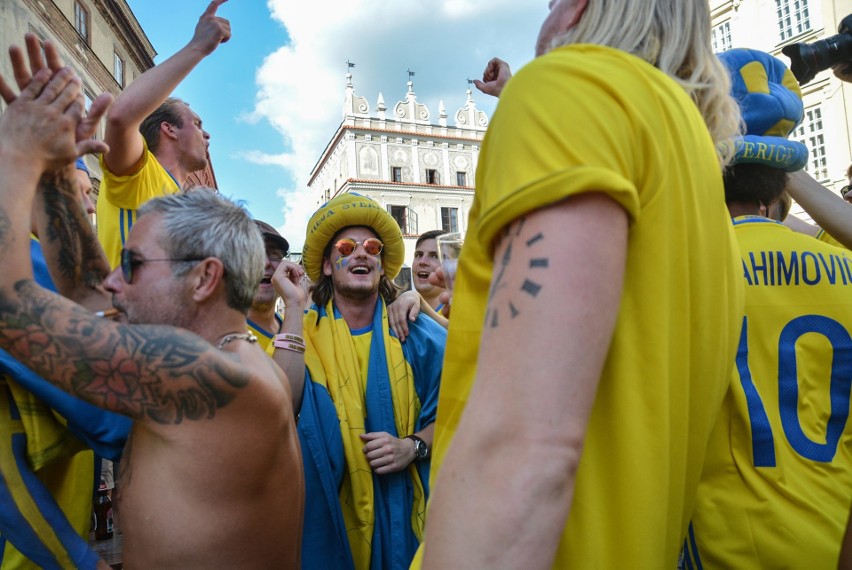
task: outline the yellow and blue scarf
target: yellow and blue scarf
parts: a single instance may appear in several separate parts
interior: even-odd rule
[[[331,302],[324,308],[312,307],[305,315],[306,365],[308,373],[306,393],[319,386],[326,391],[333,404],[345,466],[337,497],[342,515],[344,530],[352,558],[349,563],[358,569],[376,568],[377,560],[383,559],[382,567],[408,567],[410,555],[387,551],[377,552],[374,538],[380,525],[383,544],[405,544],[412,530],[418,542],[422,540],[426,500],[421,468],[413,464],[401,473],[374,476],[362,450],[364,443],[359,437],[362,433],[385,431],[398,437],[404,437],[422,429],[421,405],[412,368],[398,339],[390,334],[385,304],[379,299],[374,316],[367,379],[363,378],[354,341],[346,322],[336,316]],[[316,437],[322,429],[316,421],[321,412],[312,412],[317,403],[315,395],[307,395],[300,418],[300,429],[306,463],[312,458],[318,464],[317,447],[327,447],[330,436]],[[376,520],[386,513],[381,508],[390,512],[388,525]],[[326,483],[325,494],[327,498],[335,484]],[[312,509],[310,489],[305,511]],[[409,505],[401,505],[401,497],[411,497]],[[303,551],[303,559],[311,555]],[[306,466],[306,477],[311,473]]]

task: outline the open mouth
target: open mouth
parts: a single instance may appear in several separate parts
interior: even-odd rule
[[[350,267],[350,273],[358,275],[368,275],[371,271],[369,267],[365,265],[357,265]]]
[[[261,280],[260,283],[262,285],[267,285],[271,284],[271,277],[264,276]]]
[[[422,271],[416,273],[417,278],[423,280],[428,280],[428,278],[430,274],[430,272]]]

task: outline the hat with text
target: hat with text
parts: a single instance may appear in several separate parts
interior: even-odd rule
[[[386,209],[370,198],[354,193],[344,193],[323,204],[313,215],[308,224],[302,255],[302,262],[309,278],[314,282],[319,281],[322,271],[323,254],[330,241],[340,231],[348,227],[358,226],[367,227],[373,230],[384,245],[381,255],[385,274],[390,279],[395,278],[403,265],[405,253],[404,243],[399,225]]]
[[[786,139],[802,120],[804,111],[799,84],[791,71],[782,61],[767,53],[752,49],[738,48],[718,54],[720,59],[728,69],[732,83],[731,94],[739,104],[745,126],[745,134],[736,141],[734,164],[747,163],[761,164],[789,172],[800,170],[808,161],[808,149],[804,144]]]

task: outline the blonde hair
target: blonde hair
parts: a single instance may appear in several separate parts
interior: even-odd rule
[[[706,0],[590,0],[577,25],[565,33],[554,38],[550,49],[569,44],[585,43],[609,46],[632,54],[650,63],[671,77],[686,90],[701,112],[716,147],[721,167],[727,166],[733,158],[733,139],[741,133],[741,117],[739,107],[730,94],[730,81],[726,68],[711,50],[709,5]]]

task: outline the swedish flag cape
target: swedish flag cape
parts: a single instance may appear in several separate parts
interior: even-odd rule
[[[385,305],[379,299],[373,318],[368,377],[363,380],[354,342],[345,321],[336,314],[331,302],[325,307],[313,306],[305,315],[306,365],[306,382],[298,426],[305,465],[306,497],[302,555],[304,568],[407,569],[422,536],[428,486],[428,463],[413,464],[399,473],[374,475],[362,451],[363,444],[359,434],[384,431],[401,438],[414,433],[434,422],[446,331],[430,319],[422,317],[410,325],[410,335],[403,344],[389,331]]]
[[[96,448],[101,455],[116,459],[120,455],[130,424],[129,419],[109,413],[76,399],[48,383],[4,351],[0,351],[0,482],[0,568],[94,568],[99,558],[87,545],[94,477],[94,457],[84,444]],[[54,291],[38,242],[32,239],[31,250],[35,280],[44,287]]]

